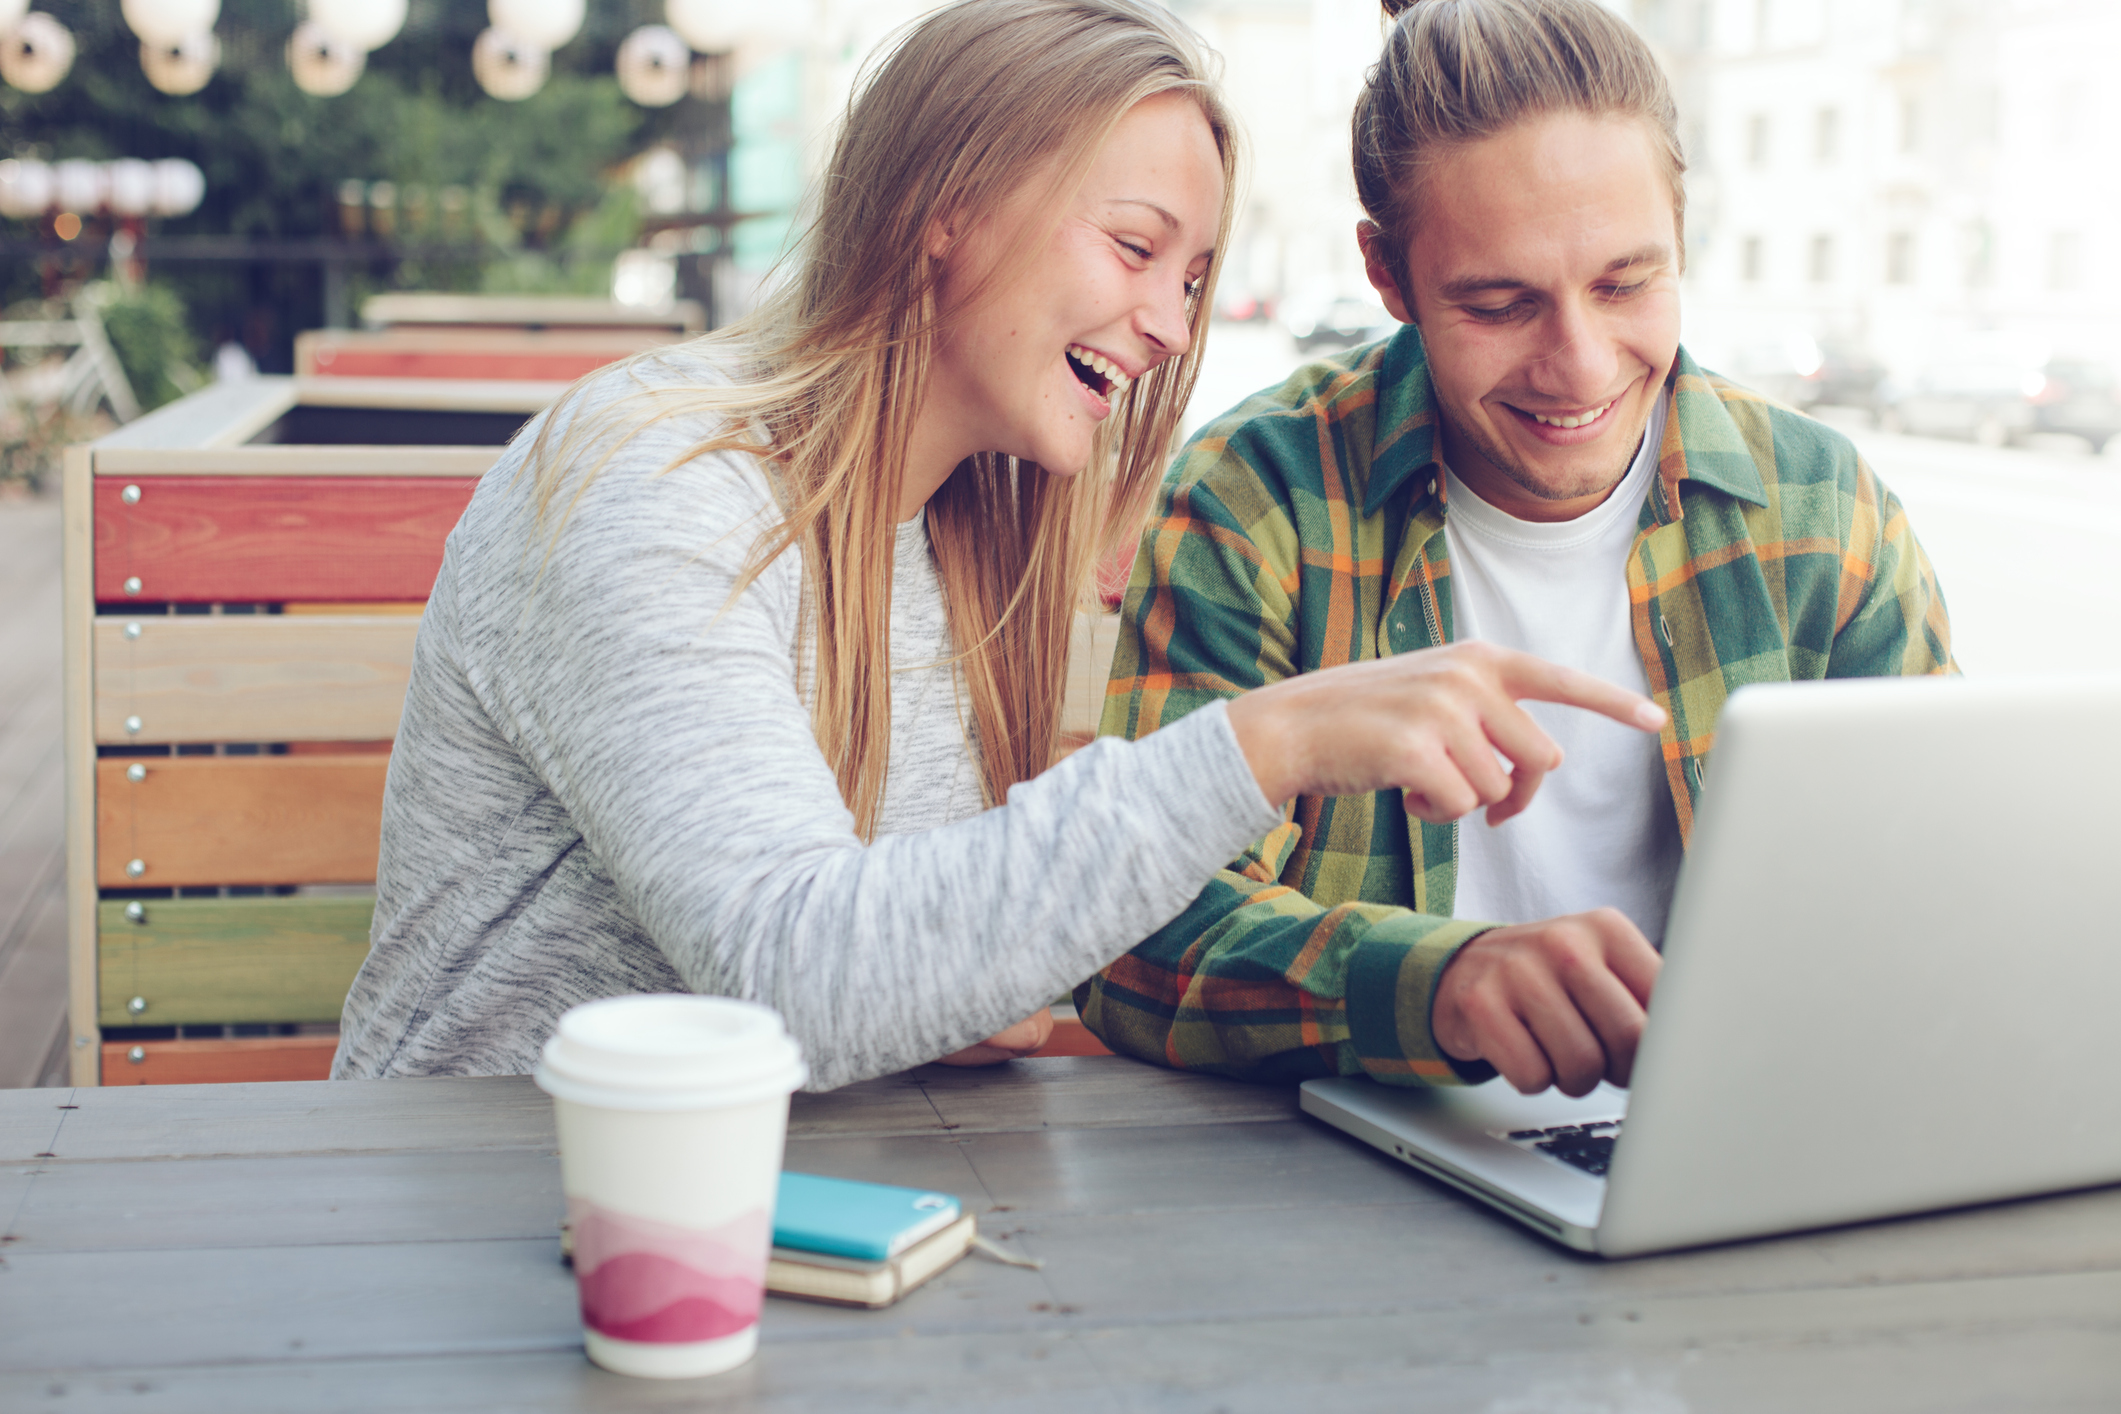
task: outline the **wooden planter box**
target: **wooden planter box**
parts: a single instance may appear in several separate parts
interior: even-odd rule
[[[339,1006],[367,947],[383,779],[409,673],[414,634],[449,531],[508,438],[566,387],[565,381],[339,378],[217,384],[68,454],[64,488],[65,726],[72,1080],[77,1084],[316,1078],[328,1069]]]

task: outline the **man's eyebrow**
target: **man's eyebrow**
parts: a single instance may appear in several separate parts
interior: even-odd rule
[[[1446,299],[1460,299],[1479,294],[1532,289],[1531,282],[1515,277],[1500,275],[1476,275],[1462,277],[1446,282],[1438,292]],[[1640,265],[1669,263],[1671,256],[1671,249],[1664,244],[1651,244],[1626,253],[1610,261],[1601,273],[1610,274]]]
[[[1133,205],[1145,207],[1154,212],[1160,217],[1167,230],[1177,231],[1182,224],[1174,214],[1157,203],[1145,199],[1135,198],[1114,198],[1107,204],[1122,205]]]

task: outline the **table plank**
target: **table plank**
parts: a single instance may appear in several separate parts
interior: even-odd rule
[[[55,1151],[64,1159],[127,1159],[378,1151],[464,1151],[495,1148],[553,1149],[555,1141],[550,1099],[521,1076],[196,1086],[79,1088],[70,1093],[78,1105]],[[0,1118],[26,1103],[16,1097],[55,1092],[0,1092]]]
[[[1050,1058],[975,1069],[928,1066],[907,1073],[917,1080],[948,1126],[962,1133],[1060,1128],[1151,1127],[1285,1120],[1299,1113],[1296,1087],[1254,1085],[1210,1075],[1174,1071],[1115,1056]]]

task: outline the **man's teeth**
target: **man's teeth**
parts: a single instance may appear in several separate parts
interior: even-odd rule
[[[1108,381],[1108,395],[1115,396],[1124,390],[1130,380],[1115,363],[1094,351],[1081,346],[1069,345],[1066,351],[1069,357],[1103,376]]]
[[[1530,413],[1538,423],[1563,428],[1573,428],[1589,424],[1601,416],[1613,404],[1609,403],[1575,416],[1549,416],[1536,413]]]

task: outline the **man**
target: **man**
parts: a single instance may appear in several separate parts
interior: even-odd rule
[[[1670,95],[1640,39],[1590,0],[1427,0],[1399,19],[1356,115],[1357,181],[1371,218],[1360,230],[1369,278],[1404,328],[1392,339],[1304,369],[1205,428],[1175,464],[1135,565],[1102,730],[1137,737],[1211,700],[1328,666],[1471,639],[1531,652],[1648,692],[1671,714],[1658,740],[1577,712],[1530,704],[1566,760],[1511,823],[1410,821],[1397,795],[1296,799],[1286,823],[1221,874],[1187,911],[1076,993],[1085,1023],[1117,1051],[1166,1064],[1276,1081],[1362,1071],[1391,1084],[1479,1082],[1499,1072],[1522,1091],[1626,1083],[1659,963],[1656,947],[1725,697],[1745,682],[1954,671],[1938,585],[1897,504],[1841,435],[1701,370],[1678,345],[1683,194]]]

